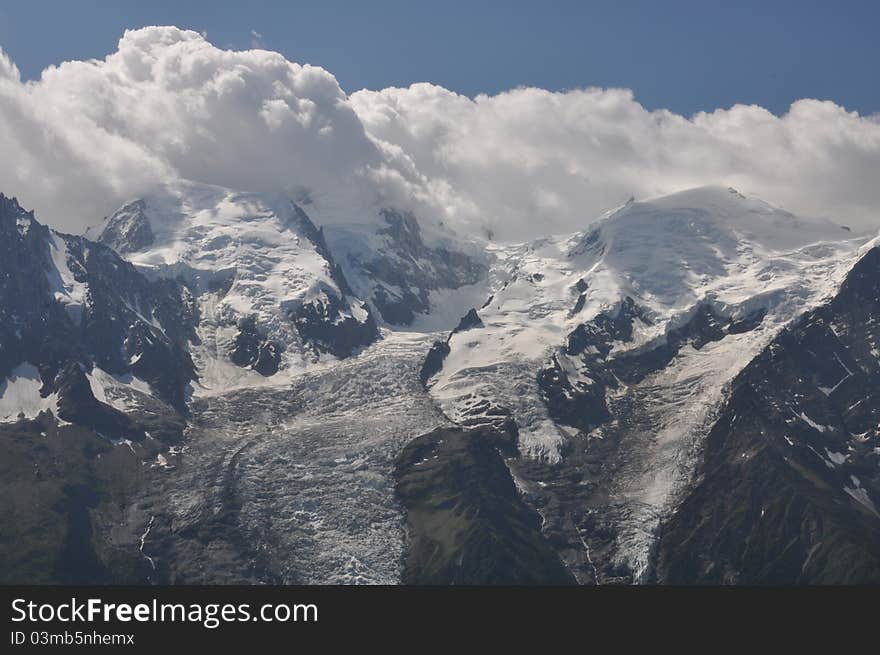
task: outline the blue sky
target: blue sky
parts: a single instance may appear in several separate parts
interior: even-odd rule
[[[37,77],[44,66],[64,60],[102,57],[113,50],[124,28],[155,24],[171,24],[207,32],[209,40],[221,47],[245,48],[256,42],[297,62],[319,64],[332,72],[346,91],[430,81],[470,96],[529,85],[557,90],[588,86],[621,86],[633,89],[637,100],[650,109],[664,107],[685,115],[740,103],[757,103],[780,115],[796,99],[806,97],[829,99],[865,115],[880,111],[877,65],[880,60],[880,1],[862,0],[816,2],[811,0],[629,2],[625,1],[462,1],[282,2],[145,2],[88,0],[73,2],[31,0],[0,6],[0,43],[27,78]]]

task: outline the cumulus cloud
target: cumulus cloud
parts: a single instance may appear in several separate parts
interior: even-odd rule
[[[171,174],[165,164],[133,141],[114,134],[89,121],[76,112],[67,113],[60,107],[36,97],[32,87],[21,83],[18,71],[5,55],[0,51],[0,185],[0,190],[9,195],[17,195],[27,206],[37,209],[45,219],[62,228],[77,230],[130,193],[135,194]]]
[[[803,100],[794,103],[787,114],[779,118],[761,107],[740,105],[687,118],[667,111],[647,111],[634,98],[631,91],[620,89],[589,89],[555,93],[531,87],[470,99],[430,84],[355,93],[350,100],[371,136],[398,145],[436,186],[452,189],[458,197],[454,209],[460,219],[510,238],[526,238],[541,232],[558,232],[581,228],[600,212],[634,197],[643,198],[706,184],[730,185],[796,212],[830,217],[868,229],[880,228],[880,121],[858,115],[830,102]]]
[[[13,64],[3,56],[0,83],[0,143],[4,152],[16,154],[0,165],[0,185],[39,210],[52,222],[72,230],[94,222],[120,202],[150,185],[178,177],[246,190],[296,192],[303,189],[317,193],[358,184],[369,193],[369,171],[381,169],[385,161],[382,151],[367,134],[333,75],[321,68],[289,62],[279,54],[262,50],[235,52],[213,47],[201,34],[170,27],[157,27],[125,32],[116,52],[101,61],[71,61],[45,70],[38,82],[22,84]]]
[[[66,62],[46,70],[38,81],[23,83],[13,63],[0,51],[0,189],[35,208],[47,222],[76,232],[151,186],[178,177],[247,190],[286,191],[294,197],[310,197],[321,220],[359,220],[353,214],[386,204],[414,210],[427,219],[440,219],[453,229],[514,240],[583,228],[594,216],[632,196],[645,197],[703,184],[728,184],[800,213],[827,216],[863,229],[880,227],[880,120],[850,112],[831,102],[800,100],[781,118],[757,106],[739,106],[686,117],[666,111],[646,111],[627,89],[589,89],[555,93],[531,87],[472,99],[431,84],[346,94],[329,71],[288,61],[280,54],[257,49],[240,52],[218,49],[197,33],[168,26],[126,31],[115,52],[103,60]]]

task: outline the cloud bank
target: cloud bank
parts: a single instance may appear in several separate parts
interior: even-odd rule
[[[705,184],[727,184],[799,213],[825,216],[860,229],[880,229],[880,119],[862,116],[827,101],[799,100],[780,118],[758,106],[739,105],[689,117],[644,109],[627,89],[587,89],[558,93],[530,87],[471,99],[431,84],[346,94],[329,71],[288,61],[280,54],[258,49],[236,52],[215,48],[200,34],[171,27],[150,27],[124,33],[116,52],[101,60],[67,62],[44,71],[39,81],[23,83],[13,63],[0,51],[0,189],[36,209],[45,222],[76,233],[149,187],[178,177],[246,190],[278,191],[312,199],[324,220],[359,220],[354,214],[387,204],[407,208],[461,231],[515,240],[584,228],[597,214],[632,197],[642,198]]]

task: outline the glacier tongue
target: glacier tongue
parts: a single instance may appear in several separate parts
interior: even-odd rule
[[[287,584],[398,584],[405,541],[402,513],[394,492],[393,466],[395,458],[411,438],[449,423],[422,391],[417,377],[418,359],[413,355],[426,349],[431,336],[385,332],[385,337],[359,354],[326,367],[313,369],[282,386],[240,388],[194,400],[194,419],[183,455],[173,457],[174,473],[164,477],[157,492],[163,509],[151,533],[151,553],[171,568],[171,579],[195,582],[269,582]],[[212,535],[209,549],[199,540],[204,533]]]

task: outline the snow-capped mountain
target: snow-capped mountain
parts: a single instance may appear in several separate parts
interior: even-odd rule
[[[487,398],[511,411],[518,422],[523,451],[558,462],[566,442],[566,430],[559,428],[540,397],[537,372],[550,364],[569,391],[586,396],[597,382],[589,378],[590,360],[610,360],[652,351],[668,342],[671,331],[686,325],[702,311],[722,323],[736,323],[752,319],[769,334],[815,301],[833,292],[857,244],[845,230],[830,223],[804,220],[726,188],[707,187],[644,202],[630,202],[596,221],[586,232],[509,247],[495,247],[494,290],[478,310],[479,329],[460,330],[448,338],[449,353],[430,384],[431,393],[451,416],[461,419],[478,417]],[[739,348],[741,361],[748,362],[750,351]],[[521,386],[510,384],[511,376],[522,378]]]
[[[196,375],[187,344],[195,337],[196,309],[187,288],[173,281],[150,281],[108,247],[77,237],[49,230],[13,200],[0,195],[0,221],[3,283],[0,287],[0,380],[0,422],[36,419],[43,411],[62,421],[93,427],[109,439],[144,439],[146,435],[174,441],[180,434],[189,385]]]
[[[265,378],[282,371],[286,380],[315,364],[324,356],[344,358],[379,337],[370,308],[353,294],[344,275],[329,252],[322,233],[300,207],[282,195],[243,193],[212,186],[181,182],[158,190],[125,206],[89,232],[88,236],[115,249],[151,278],[181,280],[197,298],[200,315],[197,344],[191,351],[199,369],[198,391],[222,390],[238,384],[262,384]]]
[[[291,583],[646,582],[840,580],[841,561],[829,555],[828,539],[852,545],[846,564],[875,580],[877,483],[876,321],[880,321],[875,243],[828,221],[801,218],[725,187],[707,187],[625,205],[589,222],[584,231],[516,245],[469,239],[399,209],[336,205],[177,181],[132,201],[81,237],[57,234],[12,201],[1,198],[0,435],[20,460],[45,468],[71,455],[47,455],[34,434],[82,440],[95,455],[76,461],[77,476],[103,483],[42,490],[90,526],[95,538],[68,531],[43,546],[63,564],[72,553],[93,563],[77,581]],[[736,540],[754,534],[769,543],[756,563],[718,542],[716,534],[727,528]],[[773,534],[791,546],[781,555],[761,527],[763,511],[799,517]],[[739,466],[761,481],[756,487],[738,484]],[[27,568],[30,555],[16,550],[7,555]],[[718,526],[714,512],[728,512],[737,520]],[[41,580],[70,580],[47,571]],[[790,573],[798,557],[805,574]]]
[[[480,243],[458,238],[432,223],[420,224],[411,213],[392,209],[348,207],[349,219],[318,228],[303,208],[280,194],[245,193],[219,187],[180,181],[160,188],[126,205],[87,233],[88,237],[115,249],[149,277],[182,280],[197,298],[200,309],[199,344],[192,350],[201,374],[197,391],[228,388],[238,384],[278,384],[280,379],[264,380],[281,371],[285,381],[327,359],[346,358],[379,337],[378,325],[398,325],[429,329],[433,325],[448,326],[442,319],[450,296],[476,297],[484,295],[488,257]],[[309,210],[326,219],[326,212],[311,206]]]
[[[772,339],[788,321],[833,295],[856,256],[860,241],[835,224],[802,219],[730,189],[707,187],[643,202],[630,202],[601,218],[584,233],[497,250],[499,286],[492,296],[434,351],[426,380],[430,393],[453,421],[468,425],[491,424],[513,418],[523,459],[511,466],[537,506],[569,505],[564,515],[545,514],[545,531],[570,544],[565,558],[582,579],[640,579],[646,574],[657,527],[694,471],[695,444],[709,425],[729,383]],[[593,515],[602,515],[603,533],[584,554],[582,543]],[[602,557],[607,567],[599,572],[590,561]],[[537,467],[530,459],[542,459],[553,466]]]
[[[770,582],[859,584],[880,579],[880,404],[877,399],[880,378],[880,250],[874,241],[849,273],[834,298],[793,321],[737,375],[710,431],[706,434],[695,477],[662,530],[657,549],[655,580],[667,583],[759,584]]]

